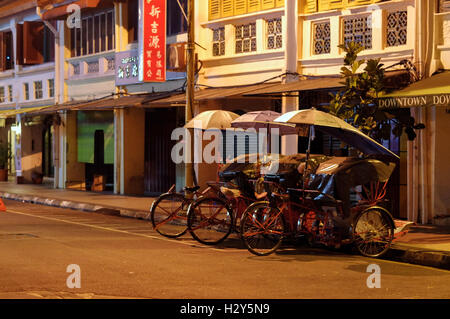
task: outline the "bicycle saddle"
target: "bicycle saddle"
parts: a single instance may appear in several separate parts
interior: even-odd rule
[[[194,192],[200,189],[200,186],[194,186],[192,187],[184,187],[184,190],[190,192]]]

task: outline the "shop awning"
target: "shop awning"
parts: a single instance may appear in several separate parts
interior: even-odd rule
[[[305,79],[293,82],[285,83],[280,83],[276,85],[251,91],[244,94],[245,96],[258,95],[280,95],[284,93],[315,90],[322,89],[327,89],[343,87],[343,79],[340,77],[321,77],[319,78],[315,78]]]
[[[50,106],[45,106],[33,107],[17,109],[4,110],[0,110],[0,118],[3,118],[14,117],[18,114],[24,114],[26,113],[39,111],[51,108],[55,105],[48,105]]]
[[[450,107],[450,71],[446,71],[432,76],[423,80],[418,81],[401,90],[396,91],[379,98],[379,107],[383,109],[408,108],[413,107],[435,106],[442,107]]]
[[[244,96],[254,96],[259,95],[268,96],[272,95],[277,96],[287,93],[306,91],[310,91],[328,89],[335,89],[344,87],[346,81],[340,76],[333,76],[329,75],[329,76],[314,77],[286,83],[280,83],[277,85],[264,88],[245,93]],[[391,71],[385,72],[385,86],[390,87],[394,86],[393,82],[397,83],[405,81],[405,77],[409,78],[409,73],[404,70],[399,70],[397,71]]]
[[[247,85],[243,86],[223,87],[208,88],[196,91],[194,94],[194,97],[196,101],[215,99],[234,98],[245,95],[245,93],[249,93],[256,90],[268,88],[276,86],[280,84],[279,82],[277,83],[270,83]],[[184,105],[186,102],[186,95],[183,93],[166,98],[160,99],[150,103],[151,105],[158,104],[180,104]]]
[[[146,108],[149,107],[158,107],[150,103],[156,100],[170,97],[175,93],[171,92],[158,92],[156,93],[134,94],[133,95],[117,97],[111,96],[93,100],[77,101],[65,102],[65,103],[42,107],[29,108],[16,110],[6,110],[0,111],[0,117],[7,117],[21,113],[25,113],[29,116],[34,116],[45,115],[69,110],[76,111],[84,111],[113,110],[117,108],[142,107]]]

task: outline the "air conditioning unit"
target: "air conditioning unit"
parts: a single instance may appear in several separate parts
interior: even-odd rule
[[[182,42],[184,43],[177,43],[169,44],[167,50],[167,69],[168,71],[177,72],[186,72],[186,42]]]

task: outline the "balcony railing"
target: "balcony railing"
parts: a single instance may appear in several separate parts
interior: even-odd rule
[[[69,70],[68,79],[80,79],[103,76],[114,76],[115,68],[115,51],[108,51],[101,53],[90,55],[75,57],[68,59],[69,66]]]

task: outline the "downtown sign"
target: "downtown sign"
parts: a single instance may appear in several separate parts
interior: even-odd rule
[[[166,0],[139,0],[139,65],[139,81],[146,82],[166,82]]]
[[[434,94],[430,95],[410,96],[387,97],[378,99],[378,104],[380,109],[394,109],[399,108],[422,107],[431,106],[446,107],[450,107],[450,94]]]

